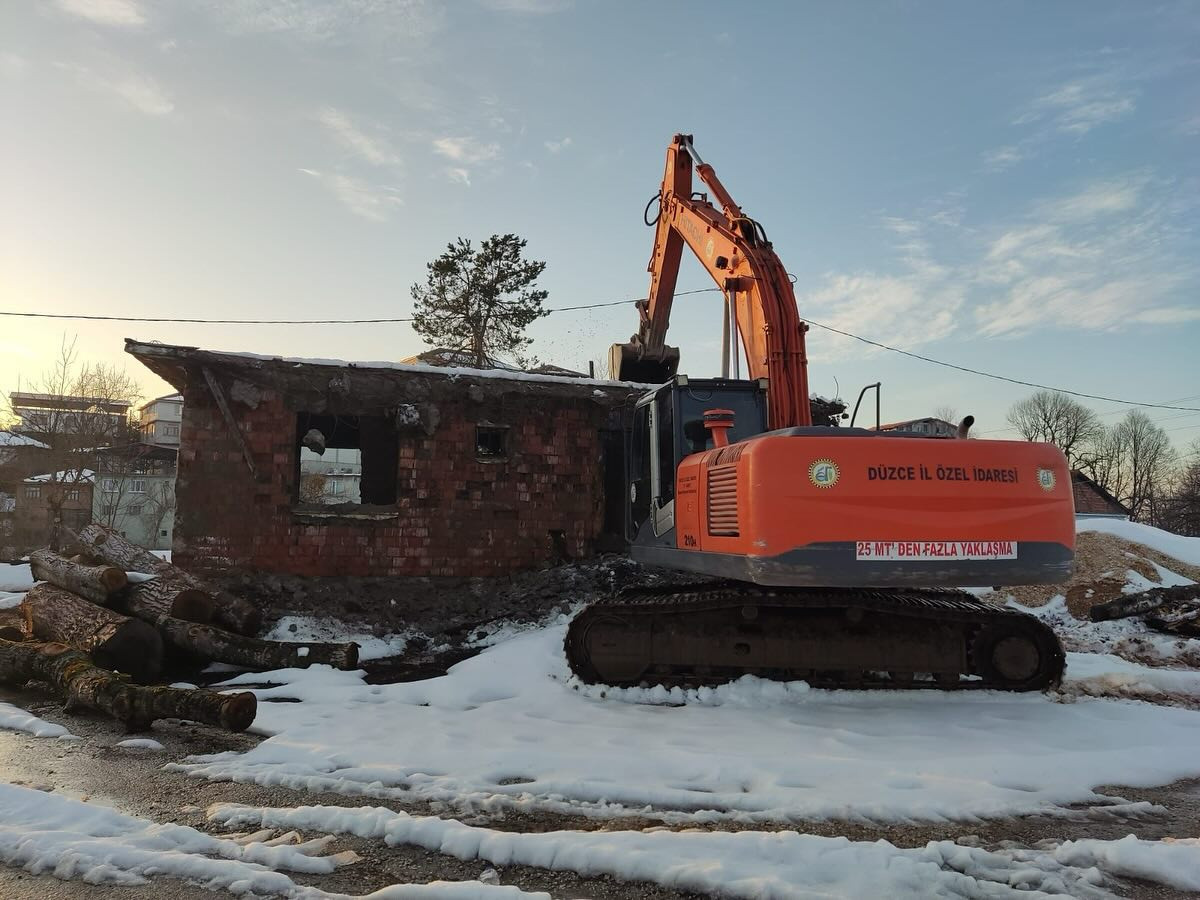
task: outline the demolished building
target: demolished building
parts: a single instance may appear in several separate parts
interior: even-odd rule
[[[397,364],[288,359],[127,340],[126,351],[168,382],[184,397],[176,487],[175,562],[195,571],[240,571],[302,575],[394,576],[467,576],[508,574],[556,559],[585,556],[621,541],[624,488],[623,415],[646,386],[566,377]],[[307,503],[301,492],[301,447],[356,448],[361,456],[360,503]]]

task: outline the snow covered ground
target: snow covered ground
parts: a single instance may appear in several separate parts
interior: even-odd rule
[[[248,835],[241,840],[215,837],[187,826],[156,823],[56,794],[0,783],[0,861],[37,874],[48,873],[65,880],[77,879],[94,884],[125,885],[144,884],[150,875],[172,875],[236,894],[285,896],[302,900],[340,900],[346,896],[296,884],[287,873],[326,874],[356,861],[354,853],[324,854],[332,838],[328,837],[292,844],[286,836],[270,840],[268,835]],[[435,898],[439,900],[499,900],[535,896],[549,900],[548,895],[530,895],[515,888],[486,885],[479,882],[438,882],[428,885],[397,885],[369,895],[376,900],[399,898]]]
[[[434,817],[418,817],[382,808],[309,807],[274,809],[219,805],[208,810],[209,820],[223,825],[287,828],[345,833],[385,841],[388,845],[413,844],[464,859],[479,859],[501,866],[519,864],[653,882],[669,887],[756,900],[775,898],[1011,898],[1065,894],[1085,898],[1113,897],[1105,888],[1106,875],[1133,876],[1188,890],[1200,890],[1200,841],[1142,841],[1132,836],[1116,841],[1080,840],[1034,849],[983,850],[941,840],[914,849],[900,849],[885,841],[861,842],[790,832],[558,831],[540,834],[498,831]]]
[[[290,642],[345,642],[352,641],[359,644],[359,661],[368,661],[401,655],[411,640],[417,636],[416,632],[393,633],[382,636],[376,636],[368,631],[349,628],[338,620],[305,616],[284,616],[277,621],[265,635],[265,639]]]
[[[1200,538],[1181,536],[1150,526],[1131,522],[1121,519],[1086,519],[1077,521],[1076,532],[1098,532],[1111,534],[1129,541],[1139,543],[1191,565],[1200,566]]]
[[[1042,812],[1067,804],[1108,802],[1093,789],[1104,784],[1154,785],[1199,774],[1200,714],[1186,709],[1084,697],[1068,704],[1042,694],[820,691],[750,678],[717,689],[611,691],[577,684],[569,677],[561,649],[565,623],[515,636],[454,667],[442,678],[392,685],[366,685],[360,674],[321,667],[236,676],[227,685],[274,683],[256,691],[261,701],[254,729],[273,736],[246,753],[219,753],[174,765],[195,777],[443,802],[459,812],[512,810],[570,812],[601,818],[639,813],[671,822],[789,822],[807,818],[891,821],[962,819]],[[1072,657],[1067,682],[1112,674],[1129,677],[1128,663],[1083,657]]]

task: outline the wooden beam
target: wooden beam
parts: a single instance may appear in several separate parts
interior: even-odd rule
[[[227,400],[221,387],[209,367],[203,366],[202,371],[207,383],[233,438],[238,446],[249,470],[254,480],[258,481],[258,474],[251,454],[243,434],[232,414]]]

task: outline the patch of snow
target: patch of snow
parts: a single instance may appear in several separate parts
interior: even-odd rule
[[[0,447],[31,447],[39,449],[50,449],[49,445],[27,436],[9,431],[0,431]]]
[[[0,728],[5,729],[25,732],[36,737],[61,738],[65,737],[70,738],[75,737],[63,726],[48,722],[28,712],[6,702],[0,702]]]
[[[306,658],[309,654],[309,649],[306,645],[305,647],[301,647],[296,650],[296,656],[299,658]]]
[[[126,575],[128,582],[133,584],[142,583],[157,578],[157,575],[130,571],[132,572],[126,572]]]
[[[0,610],[10,609],[18,607],[21,603],[24,595],[21,593],[9,593],[0,591]]]
[[[205,351],[214,356],[257,360],[298,365],[307,365],[359,369],[371,369],[441,375],[453,380],[461,377],[482,378],[564,384],[622,390],[650,389],[660,386],[655,384],[627,382],[572,376],[538,374],[500,369],[483,369],[449,366],[433,366],[416,363],[401,363],[390,361],[349,361],[337,359],[283,357],[246,352],[224,351]],[[135,355],[154,356],[176,356],[181,348],[176,346],[147,344],[136,342],[134,348]]]
[[[608,817],[636,814],[671,822],[790,822],[799,819],[934,820],[1047,813],[1068,804],[1111,802],[1094,791],[1100,784],[1156,785],[1199,774],[1200,713],[1185,708],[1082,697],[1070,703],[1052,694],[830,691],[749,678],[722,687],[683,691],[586,688],[570,680],[562,650],[565,624],[514,636],[451,668],[445,676],[417,682],[368,686],[360,674],[321,666],[242,675],[225,684],[271,684],[254,692],[263,700],[289,698],[299,703],[261,703],[254,730],[272,736],[250,750],[190,758],[169,768],[203,778],[445,803],[462,812],[545,811]],[[1102,675],[1094,666],[1083,677]]]
[[[149,552],[168,563],[172,561],[172,550],[150,550]]]
[[[1161,695],[1200,698],[1200,672],[1192,669],[1173,669],[1145,666],[1108,655],[1089,653],[1068,652],[1067,657],[1067,674],[1063,689],[1096,696],[1115,695],[1151,698]]]
[[[358,858],[350,854],[320,855],[331,839],[321,838],[294,845],[267,840],[271,832],[238,840],[216,837],[186,826],[158,823],[126,815],[104,806],[8,784],[0,784],[0,862],[19,867],[33,874],[51,874],[62,880],[78,879],[93,884],[131,885],[146,884],[147,876],[164,875],[201,883],[211,889],[224,889],[240,895],[278,895],[304,900],[347,900],[344,894],[330,894],[315,887],[299,885],[284,872],[290,871],[313,875],[327,874]],[[428,885],[396,885],[372,895],[377,898],[434,898],[438,900],[499,900],[527,896],[549,899],[546,895],[527,895],[512,887],[496,887],[474,882],[435,882]]]
[[[114,746],[121,748],[137,750],[158,751],[165,751],[166,748],[156,740],[145,738],[135,738],[121,741]]]
[[[1188,564],[1200,566],[1200,538],[1181,536],[1150,526],[1119,519],[1090,519],[1077,522],[1077,532],[1092,531],[1115,535],[1126,540],[1142,544]]]
[[[1195,642],[1151,630],[1139,619],[1134,617],[1098,622],[1077,619],[1068,611],[1064,596],[1058,595],[1045,605],[1038,607],[1025,607],[1010,598],[1008,605],[1022,612],[1035,616],[1053,628],[1068,650],[1102,654],[1114,654],[1159,662],[1166,664],[1195,657],[1197,652]]]
[[[901,849],[886,841],[862,842],[790,832],[561,831],[537,833],[498,831],[434,817],[420,817],[386,809],[309,806],[292,809],[253,808],[221,803],[209,809],[208,820],[228,826],[258,826],[347,833],[366,839],[381,839],[390,846],[413,845],[466,860],[482,860],[502,867],[516,864],[657,883],[670,888],[729,897],[754,898],[826,897],[831,898],[1011,898],[1065,894],[1090,898],[1113,896],[1100,888],[1105,874],[1133,876],[1190,890],[1200,885],[1200,846],[1191,841],[1163,842],[1139,840],[1132,836],[1118,841],[1085,840],[1042,849],[985,850],[940,840],[919,848]]]
[[[92,483],[95,479],[95,471],[88,469],[72,469],[51,473],[37,474],[24,479],[24,483],[56,483],[61,484]]]
[[[26,563],[0,563],[0,592],[25,592],[32,588],[35,583],[30,570],[30,565]]]
[[[266,640],[290,642],[354,642],[359,644],[359,661],[366,661],[401,655],[410,640],[420,635],[415,631],[388,634],[380,637],[366,631],[356,629],[335,619],[304,616],[284,616],[275,623],[265,636]],[[303,648],[302,656],[307,656],[307,648]]]

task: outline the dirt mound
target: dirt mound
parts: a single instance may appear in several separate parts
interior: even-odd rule
[[[1069,582],[1053,585],[1030,585],[999,589],[987,597],[1001,601],[1010,596],[1024,606],[1041,607],[1058,595],[1064,595],[1069,612],[1077,618],[1085,618],[1092,605],[1114,599],[1122,595],[1134,572],[1148,583],[1145,588],[1163,583],[1163,577],[1158,567],[1200,583],[1200,567],[1185,563],[1146,546],[1109,534],[1097,532],[1081,532],[1077,538],[1074,572]]]

